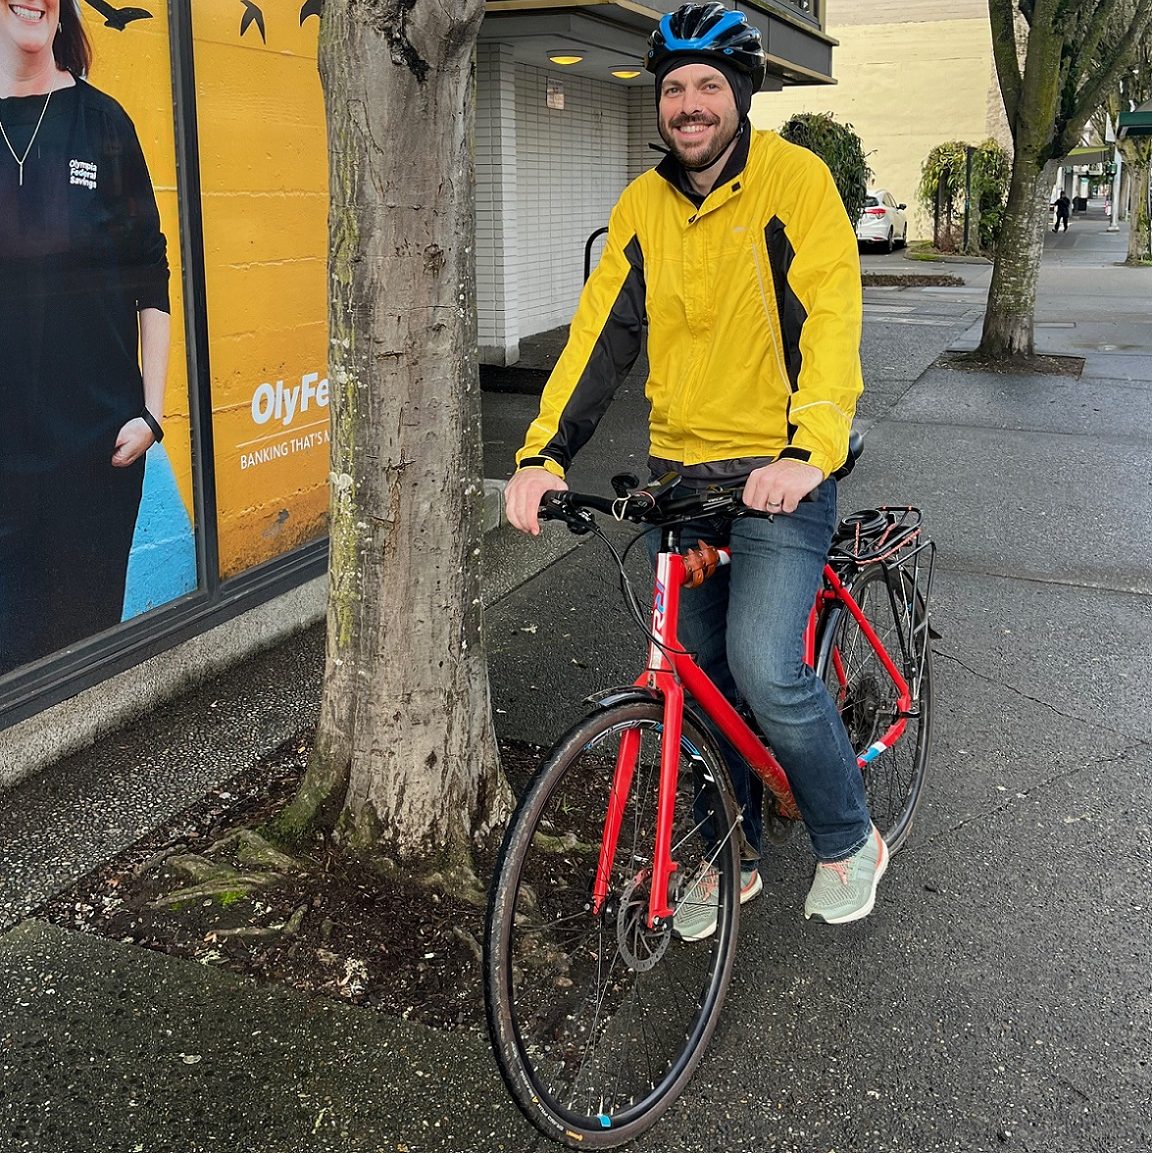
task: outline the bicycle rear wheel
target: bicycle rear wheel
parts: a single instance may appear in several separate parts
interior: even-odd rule
[[[646,927],[658,793],[663,708],[654,701],[636,701],[606,708],[576,725],[554,749],[521,800],[505,839],[490,897],[485,942],[485,992],[490,1033],[504,1081],[526,1117],[550,1138],[573,1147],[608,1148],[635,1138],[659,1118],[685,1086],[713,1032],[731,975],[739,910],[739,818],[721,760],[708,739],[685,720],[672,837],[672,924],[653,931]],[[608,900],[597,914],[591,900],[608,802],[621,746],[636,764],[610,872]],[[675,910],[700,899],[702,889],[716,893],[717,927],[708,938],[687,943],[674,934]]]
[[[913,692],[904,732],[896,743],[862,768],[870,812],[891,853],[897,851],[906,840],[922,795],[931,735],[933,687],[931,654],[924,601],[916,595],[910,578],[900,569],[887,571],[879,563],[862,568],[851,586],[851,594]],[[900,714],[897,687],[857,621],[843,605],[834,603],[826,616],[818,648],[817,674],[822,676],[838,708],[858,757],[891,728]]]

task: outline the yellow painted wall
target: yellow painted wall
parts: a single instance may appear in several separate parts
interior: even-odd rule
[[[185,508],[193,515],[192,494],[188,380],[183,299],[168,19],[165,5],[156,4],[153,18],[133,20],[123,32],[108,28],[87,4],[82,6],[82,19],[93,48],[93,64],[88,78],[93,85],[118,100],[133,121],[145,155],[159,209],[170,265],[171,351],[164,409],[165,446]]]
[[[755,96],[751,119],[757,127],[775,129],[797,112],[831,112],[838,121],[851,123],[862,140],[876,187],[884,187],[910,208],[910,237],[931,234],[931,221],[915,200],[922,162],[934,146],[954,138],[977,144],[992,134],[1009,146],[992,54],[990,30],[985,0],[919,0],[897,4],[890,0],[828,0],[828,32],[841,42],[833,54],[837,86],[792,88]]]
[[[323,535],[326,530],[328,456],[326,260],[328,194],[323,100],[316,64],[318,19],[308,16],[301,26],[299,6],[262,5],[267,43],[253,21],[241,32],[245,6],[225,0],[197,0],[192,7],[213,405],[221,576],[229,577]]]

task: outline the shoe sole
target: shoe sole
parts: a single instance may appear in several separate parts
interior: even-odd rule
[[[836,925],[850,923],[865,918],[873,911],[878,884],[886,872],[890,855],[888,848],[882,837],[879,837],[882,850],[873,879],[869,896],[865,904],[849,913],[838,917],[827,917],[819,913],[805,913],[805,920],[815,919],[831,925]]]
[[[753,880],[748,887],[741,890],[740,899],[741,905],[745,904],[759,894],[763,888],[762,876],[757,872]]]
[[[755,879],[747,888],[741,890],[740,899],[740,905],[745,904],[760,893],[764,887],[761,876],[757,873]],[[707,931],[692,935],[685,935],[677,931],[676,935],[678,939],[687,943],[691,943],[707,939],[716,933],[718,922],[714,922]]]
[[[676,929],[675,934],[677,939],[686,943],[693,943],[707,939],[714,935],[718,926],[715,922],[707,931],[692,935],[685,935]]]

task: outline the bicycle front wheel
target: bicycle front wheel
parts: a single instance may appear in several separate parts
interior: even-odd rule
[[[577,724],[554,749],[521,800],[504,842],[490,898],[485,944],[485,989],[490,1033],[503,1078],[522,1111],[547,1137],[577,1148],[609,1148],[635,1138],[659,1118],[685,1086],[713,1032],[731,975],[739,908],[739,818],[722,763],[710,741],[686,720],[681,745],[671,851],[677,866],[670,883],[673,923],[651,930],[647,924],[659,788],[662,709],[655,701],[637,701],[609,707]],[[620,763],[633,769],[602,907],[594,909],[593,896],[609,799]],[[690,942],[675,931],[676,918],[692,926]],[[715,913],[715,931],[702,935],[701,912],[706,926]]]
[[[891,852],[897,851],[907,838],[921,797],[930,745],[933,693],[931,650],[924,602],[916,593],[911,579],[899,569],[887,572],[878,564],[863,568],[851,586],[851,593],[886,651],[910,687],[912,696],[903,734],[893,746],[862,767],[871,816]],[[877,652],[858,623],[843,605],[832,605],[818,649],[817,675],[822,676],[835,702],[858,757],[892,728],[900,716],[898,690]]]

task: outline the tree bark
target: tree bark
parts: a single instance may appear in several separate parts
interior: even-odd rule
[[[1152,260],[1152,226],[1149,211],[1150,166],[1152,162],[1152,142],[1145,140],[1140,142],[1128,141],[1121,144],[1122,153],[1132,175],[1132,206],[1126,264],[1144,264]]]
[[[1127,264],[1145,264],[1152,259],[1152,222],[1149,218],[1149,153],[1152,149],[1145,149],[1144,163],[1134,169],[1135,177],[1132,187],[1132,215],[1129,223]]]
[[[978,195],[973,195],[966,201],[966,210],[968,214],[968,237],[965,252],[970,255],[980,255],[983,251],[980,238],[981,218],[980,199]]]
[[[499,767],[491,720],[479,584],[483,502],[475,308],[472,54],[484,0],[325,0],[319,54],[328,125],[330,174],[330,359],[332,442],[330,485],[330,583],[326,663],[317,740],[300,794],[281,816],[278,830],[297,834],[315,821],[331,829],[345,850],[379,857],[409,871],[472,874],[473,851],[507,816],[509,793]]]
[[[1051,24],[1051,9],[1037,1],[1029,31],[1023,73],[1011,84],[1002,71],[1016,60],[996,55],[1006,102],[1016,111],[1011,123],[1015,148],[1009,194],[996,255],[978,355],[990,358],[1034,356],[1034,319],[1036,292],[1043,242],[1047,190],[1041,188],[1046,146],[1051,139],[1059,94],[1059,65],[1062,40]]]
[[[1042,167],[1037,171],[1036,162],[1023,162],[1018,152],[1014,167],[1004,221],[998,242],[978,355],[991,358],[1034,356],[1034,312],[1044,232],[1048,222],[1049,192],[1047,177]]]

